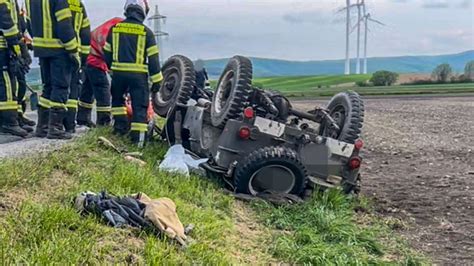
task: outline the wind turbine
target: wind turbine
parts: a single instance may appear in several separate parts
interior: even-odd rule
[[[351,0],[346,0],[346,7],[344,7],[338,10],[338,14],[340,12],[346,11],[346,46],[345,67],[345,75],[349,75],[351,71],[350,70],[350,43],[351,23],[351,18],[350,16],[351,8],[356,7],[357,7],[359,3],[357,4],[351,4]],[[361,0],[357,0],[358,2]]]
[[[365,5],[362,5],[363,11],[364,16],[362,16],[355,26],[352,28],[351,32],[355,30],[355,27],[360,28],[360,24],[364,22],[364,53],[363,70],[363,74],[367,74],[368,73],[367,66],[367,62],[368,42],[368,37],[369,25],[368,27],[369,22],[373,22],[383,26],[385,26],[385,24],[377,20],[372,18],[370,13],[368,13],[367,14]],[[362,0],[363,3],[364,0]]]

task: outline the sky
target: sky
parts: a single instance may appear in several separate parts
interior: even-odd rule
[[[345,15],[336,11],[345,5],[345,0],[149,0],[153,4],[158,4],[161,13],[168,16],[164,29],[171,35],[163,43],[161,50],[165,57],[175,54],[183,54],[195,59],[200,58],[207,59],[228,57],[238,54],[249,56],[295,60],[322,60],[343,58],[345,53]],[[428,55],[454,53],[474,49],[474,0],[366,0],[368,10],[373,18],[383,22],[387,26],[369,25],[369,56]],[[116,16],[122,16],[124,0],[84,0],[93,26],[97,26],[107,19]],[[355,57],[356,31],[351,34],[351,54]],[[357,21],[355,8],[353,14],[353,25]]]

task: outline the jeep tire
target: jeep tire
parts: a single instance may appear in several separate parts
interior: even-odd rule
[[[349,91],[347,92],[343,92],[336,95],[332,98],[326,108],[331,116],[336,122],[341,129],[337,131],[329,128],[324,120],[320,126],[319,134],[326,137],[330,137],[338,140],[353,144],[360,136],[364,120],[364,103],[360,96],[355,92]]]
[[[163,79],[161,86],[160,91],[152,94],[152,98],[153,108],[156,114],[160,115],[162,117],[167,117],[169,110],[173,109],[177,105],[185,105],[191,97],[196,84],[196,75],[192,61],[187,57],[180,55],[176,55],[171,57],[170,57],[162,67]]]
[[[306,170],[295,151],[287,147],[267,147],[256,150],[247,156],[237,166],[234,177],[236,192],[254,195],[267,191],[279,193],[285,193],[300,196],[303,192],[306,185]]]
[[[238,118],[242,113],[248,102],[252,89],[252,77],[253,73],[252,64],[248,58],[241,56],[235,56],[230,59],[218,82],[216,91],[214,94],[211,109],[211,120],[214,127],[224,127],[226,123],[229,119]]]

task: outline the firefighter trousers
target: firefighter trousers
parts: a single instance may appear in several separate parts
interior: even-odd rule
[[[25,112],[26,108],[26,101],[25,97],[27,89],[27,85],[26,78],[24,74],[19,74],[15,76],[18,82],[17,94],[18,112],[18,113],[22,115]]]
[[[82,87],[83,77],[83,70],[72,71],[70,86],[69,94],[67,102],[66,101],[67,112],[65,116],[64,123],[65,129],[69,132],[75,132],[76,122],[76,116],[78,109],[78,100],[80,92]]]
[[[125,102],[127,93],[130,93],[131,104],[133,112],[132,119],[131,118],[130,136],[133,142],[140,143],[144,143],[147,130],[147,109],[148,107],[150,94],[148,80],[148,75],[144,73],[133,73],[117,71],[113,73],[112,82],[112,86],[111,90],[112,96],[112,114],[115,120],[114,127],[114,131],[123,135],[128,129],[128,125],[127,112]]]
[[[89,122],[86,120],[90,120],[90,114],[94,106],[94,99],[96,100],[97,122],[98,125],[108,125],[111,121],[111,98],[110,83],[107,76],[107,73],[97,68],[87,65],[85,68],[85,79],[79,99],[78,122]]]
[[[17,110],[18,108],[16,97],[17,83],[16,78],[5,66],[1,68],[0,79],[0,125],[9,126],[17,126],[18,124],[17,118],[18,118]]]
[[[39,103],[40,106],[47,109],[52,108],[61,108],[66,109],[66,105],[69,95],[69,89],[73,72],[72,69],[72,63],[66,54],[56,56],[40,58],[41,76],[43,84],[43,92],[40,98]]]

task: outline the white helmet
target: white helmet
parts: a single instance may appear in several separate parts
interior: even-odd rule
[[[139,7],[143,10],[144,14],[147,15],[149,11],[149,7],[148,2],[147,0],[126,0],[126,2],[124,7],[125,13],[129,7],[133,5],[135,5]]]

